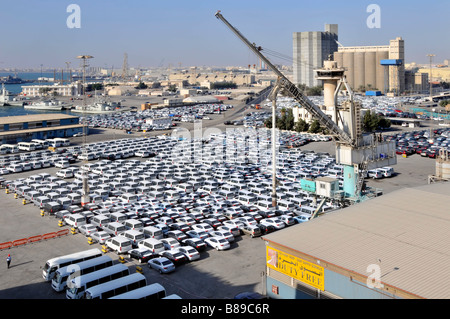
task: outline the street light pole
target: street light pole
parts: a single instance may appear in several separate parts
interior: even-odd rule
[[[432,61],[434,56],[435,58],[435,55],[433,54],[429,54],[427,55],[430,59],[430,77],[429,81],[430,87],[430,99],[432,103],[433,90],[432,87]]]
[[[93,56],[87,55],[81,55],[76,58],[81,59],[83,71],[83,82],[82,86],[83,92],[83,101],[82,110],[83,118],[86,119],[86,74],[87,60],[93,58]],[[88,180],[88,172],[83,169],[82,172],[82,194],[81,205],[84,206],[90,202]],[[83,140],[82,153],[84,156],[83,164],[87,164],[87,155],[88,151],[87,146],[87,123],[85,122],[83,126]]]

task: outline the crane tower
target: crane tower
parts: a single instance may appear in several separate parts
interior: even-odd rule
[[[277,83],[271,95],[273,100],[279,92],[292,97],[324,127],[328,129],[336,144],[336,163],[344,165],[344,195],[347,200],[354,202],[364,200],[362,189],[365,175],[367,170],[396,164],[395,142],[383,141],[381,135],[377,136],[373,134],[366,135],[362,134],[361,113],[360,105],[353,100],[353,93],[347,83],[343,69],[338,68],[336,63],[332,61],[325,61],[323,69],[316,70],[318,78],[324,82],[324,106],[320,107],[316,105],[310,100],[262,54],[262,47],[250,42],[224,18],[219,10],[214,16],[220,20],[264,62],[266,66],[274,72],[278,78]],[[342,85],[346,85],[349,99],[339,106],[337,97]],[[275,185],[275,180],[273,184],[272,198],[274,199]],[[272,103],[272,113],[275,112],[276,104]],[[275,177],[275,166],[272,173]]]

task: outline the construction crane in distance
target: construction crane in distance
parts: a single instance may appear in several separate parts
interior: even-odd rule
[[[214,16],[223,22],[233,33],[277,75],[277,82],[271,94],[273,120],[272,131],[272,163],[273,167],[272,196],[272,203],[274,207],[276,203],[275,122],[276,100],[277,94],[289,95],[295,100],[319,122],[321,126],[328,130],[336,143],[336,163],[344,165],[344,196],[351,201],[358,202],[362,200],[361,190],[365,173],[370,169],[396,164],[395,143],[382,141],[374,136],[362,136],[360,106],[354,103],[351,90],[345,78],[343,69],[338,68],[334,61],[325,61],[323,69],[317,70],[319,79],[324,80],[324,100],[331,101],[333,108],[333,116],[326,114],[302,93],[299,88],[295,85],[262,54],[262,47],[250,42],[222,16],[221,11],[217,11]],[[341,108],[338,108],[337,103],[338,94],[342,85],[345,85],[350,95],[350,101]]]

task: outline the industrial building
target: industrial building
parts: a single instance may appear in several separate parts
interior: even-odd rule
[[[83,124],[79,124],[79,117],[65,114],[36,114],[34,115],[0,117],[0,139],[2,144],[13,144],[24,141],[30,141],[33,139],[46,139],[58,137],[70,137],[77,133],[83,133]]]
[[[437,81],[450,82],[450,69],[449,67],[435,68],[431,68],[431,70],[428,66],[428,68],[420,68],[417,72],[424,74],[427,74],[431,81]]]
[[[411,70],[406,70],[405,73],[405,90],[408,92],[423,94],[428,93],[430,88],[429,85],[429,77],[427,73],[415,72]]]
[[[350,86],[353,90],[378,90],[384,92],[395,92],[402,93],[405,89],[405,68],[404,64],[405,58],[404,40],[400,37],[391,40],[389,45],[375,46],[359,46],[345,47],[341,46],[334,54],[334,60],[338,62],[338,66],[346,69],[345,75]],[[400,61],[401,65],[382,65],[382,60],[395,60]]]
[[[338,24],[325,24],[325,32],[318,31],[304,32],[293,32],[293,57],[294,61],[293,70],[293,83],[297,85],[303,84],[309,87],[317,86],[321,85],[321,80],[316,79],[314,70],[322,67],[324,61],[328,59],[328,57],[338,50]]]
[[[448,251],[450,240],[448,233],[450,226],[450,216],[447,211],[450,204],[450,183],[436,183],[423,186],[403,189],[321,216],[309,221],[265,236],[267,268],[266,288],[268,297],[280,299],[307,299],[312,298],[329,299],[450,299],[450,285],[447,276],[450,272],[450,255]]]
[[[256,82],[254,74],[244,73],[243,74],[231,72],[203,73],[205,74],[194,72],[186,72],[184,73],[173,73],[169,75],[169,82],[184,82],[188,85],[195,85],[199,84],[204,85],[208,87],[211,83],[230,82],[234,83],[239,86],[249,86]]]

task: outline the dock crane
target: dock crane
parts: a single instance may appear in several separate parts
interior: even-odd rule
[[[339,110],[336,104],[334,118],[326,114],[301,92],[299,88],[295,85],[262,54],[262,47],[252,43],[225,19],[220,10],[214,16],[220,20],[270,69],[277,75],[277,82],[271,94],[272,104],[272,122],[272,159],[273,169],[272,174],[273,178],[272,185],[272,204],[276,207],[276,186],[275,128],[276,96],[280,93],[289,95],[316,119],[324,127],[330,132],[336,144],[336,163],[344,165],[344,193],[345,197],[355,202],[361,201],[363,180],[366,171],[373,168],[396,164],[395,143],[383,141],[372,136],[363,136],[361,128],[360,113],[360,107],[353,103],[353,99],[343,108]],[[328,89],[328,96],[337,101],[337,95],[342,83],[350,90],[344,76],[343,69],[338,69],[341,73],[341,79],[337,80],[335,75],[336,65],[330,61],[323,69],[318,70],[319,78],[330,79],[329,83],[333,83],[332,89]],[[339,118],[341,122],[337,123]]]

